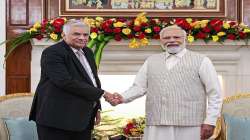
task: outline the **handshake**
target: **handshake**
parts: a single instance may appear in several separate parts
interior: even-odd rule
[[[114,94],[105,91],[103,96],[105,100],[105,101],[109,102],[112,106],[115,106],[124,102],[123,97],[119,94],[117,92],[113,93]]]

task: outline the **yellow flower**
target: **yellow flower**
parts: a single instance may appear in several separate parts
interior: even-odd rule
[[[192,23],[192,18],[186,18],[186,20],[188,23]]]
[[[149,20],[145,17],[146,16],[140,18],[140,19],[142,23],[145,23]]]
[[[131,33],[131,29],[129,28],[124,28],[123,30],[122,28],[122,33],[126,35],[129,35]]]
[[[192,43],[194,41],[194,37],[192,35],[188,35],[188,37],[187,38],[189,43]]]
[[[227,33],[223,32],[220,32],[216,34],[219,36],[223,36]]]
[[[89,25],[89,26],[93,27],[94,23],[95,25],[95,20],[91,18],[87,18],[87,17],[83,19],[83,21],[84,23]]]
[[[134,23],[134,25],[139,26],[141,25],[139,24],[141,24],[139,20],[135,20]]]
[[[135,38],[131,40],[129,44],[129,48],[139,48],[140,44],[137,42]]]
[[[194,26],[195,29],[197,29],[201,28],[201,24],[199,22],[195,24],[197,25]]]
[[[33,32],[37,32],[37,29],[33,27],[34,28],[30,28],[29,31],[29,33]]]
[[[57,34],[53,33],[51,33],[50,36],[51,39],[56,40],[57,40],[58,36]]]
[[[124,25],[124,23],[119,21],[115,23],[113,23],[114,28],[115,27],[123,27]]]
[[[37,29],[41,27],[41,26],[40,22],[36,22],[33,26],[33,28],[36,28]]]
[[[101,23],[97,21],[95,23],[96,27],[100,27]]]
[[[228,29],[230,28],[230,24],[226,22],[224,23],[223,24],[223,28]]]
[[[207,20],[200,20],[202,21],[197,21],[189,24],[196,29],[202,28],[206,27],[208,22],[210,21]]]
[[[210,21],[208,20],[201,20],[201,22],[200,20],[201,24],[206,24]]]
[[[250,32],[250,28],[246,28],[242,31],[245,33],[249,33]]]
[[[207,23],[205,23],[201,22],[200,24],[201,28],[203,28],[207,26]]]
[[[193,27],[198,23],[196,22],[194,22],[189,24],[191,25],[189,26]]]
[[[140,40],[140,44],[143,46],[147,46],[149,43],[149,42],[147,38],[144,38]]]
[[[95,39],[97,37],[97,33],[96,32],[92,32],[90,35],[91,40],[92,39]]]
[[[147,33],[151,33],[152,32],[151,28],[148,28],[144,31]]]
[[[101,22],[104,20],[102,17],[96,17],[96,19],[95,17],[96,21]]]
[[[212,38],[213,41],[216,42],[220,39],[219,38],[217,35],[213,35]]]
[[[67,22],[67,18],[65,17],[61,18],[64,19],[64,22]]]
[[[139,14],[138,13],[137,18],[141,18],[145,17],[145,14],[147,13],[143,12]]]

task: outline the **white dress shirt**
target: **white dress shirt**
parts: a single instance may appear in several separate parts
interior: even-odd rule
[[[221,105],[222,105],[221,89],[216,71],[212,63],[208,57],[205,57],[203,60],[199,70],[199,75],[201,80],[204,85],[207,96],[207,104],[206,117],[204,121],[204,125],[205,124],[215,125],[217,119],[220,114]],[[128,90],[121,94],[123,97],[125,102],[129,102],[133,100],[146,94],[147,90],[147,67],[148,63],[146,60],[145,62],[138,72],[135,79],[133,84]],[[172,55],[167,52],[166,53],[166,68],[171,69],[177,64],[187,51],[185,48],[182,51],[174,55]]]

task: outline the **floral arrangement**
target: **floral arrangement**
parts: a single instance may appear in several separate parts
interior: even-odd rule
[[[93,138],[95,138],[97,140],[102,140],[106,138],[106,139],[111,136],[121,135],[122,120],[123,122],[124,118],[115,118],[108,114],[110,112],[114,110],[107,110],[105,111],[101,111],[101,114],[102,118],[100,124],[96,125],[95,126],[93,132]]]
[[[128,137],[140,137],[144,134],[143,131],[144,133],[145,123],[145,119],[144,117],[140,117],[138,118],[134,118],[136,119],[129,120],[123,129],[123,134]]]
[[[86,17],[80,20],[90,25],[91,29],[90,40],[87,47],[94,49],[95,57],[97,66],[99,66],[103,50],[107,43],[112,39],[119,41],[123,39],[130,40],[129,47],[132,48],[137,48],[141,46],[146,46],[150,43],[150,39],[159,39],[159,33],[161,30],[163,28],[170,25],[177,25],[184,29],[187,33],[187,39],[190,43],[195,41],[199,39],[206,42],[211,41],[218,42],[222,42],[227,39],[232,40],[245,40],[247,41],[250,37],[250,28],[246,25],[242,23],[238,23],[235,21],[230,21],[218,19],[206,20],[200,20],[189,18],[182,18],[170,19],[166,17],[162,18],[153,18],[146,17],[146,13],[141,13],[135,18],[131,18],[129,19],[121,17],[115,18],[109,18],[105,19],[101,17],[91,18]],[[15,38],[9,41],[11,42],[10,48],[5,57],[6,57],[19,45],[23,43],[27,42],[32,38],[42,39],[43,38],[51,39],[58,42],[61,38],[62,27],[67,21],[67,19],[61,17],[54,19],[50,20],[44,19],[41,23],[37,22],[26,32]],[[6,42],[0,43],[2,44]]]

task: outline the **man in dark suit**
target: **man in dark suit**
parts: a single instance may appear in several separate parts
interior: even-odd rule
[[[85,47],[88,41],[90,30],[89,26],[78,20],[71,20],[66,23],[63,28],[63,34],[62,32],[63,41],[60,42],[45,49],[42,54],[41,61],[41,78],[36,90],[30,114],[30,120],[36,121],[39,140],[91,140],[91,130],[93,129],[94,123],[98,124],[100,121],[100,113],[101,105],[99,100],[102,96],[105,98],[109,97],[111,94],[101,89],[101,85],[97,73],[97,67],[96,67],[93,53],[91,49]]]

